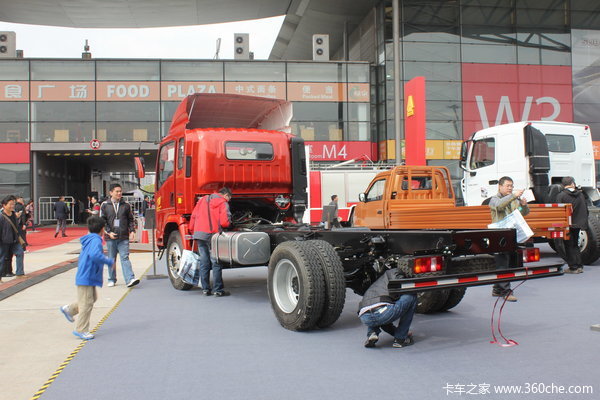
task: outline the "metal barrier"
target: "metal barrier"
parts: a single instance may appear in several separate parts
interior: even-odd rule
[[[50,196],[48,197],[40,197],[38,200],[38,211],[37,218],[38,224],[42,224],[45,222],[56,222],[54,211],[54,204],[61,198],[58,196]],[[69,217],[67,218],[67,222],[73,224],[74,222],[74,197],[70,196],[64,196],[64,200],[67,205],[69,209]]]
[[[142,214],[143,198],[142,198],[135,196],[122,196],[123,200],[130,204],[134,217],[141,216]]]

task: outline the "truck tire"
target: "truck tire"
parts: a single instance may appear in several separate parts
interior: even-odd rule
[[[331,244],[322,240],[310,240],[305,242],[310,254],[316,254],[322,269],[324,277],[325,292],[323,310],[321,317],[317,321],[316,325],[320,328],[325,328],[331,326],[339,317],[343,309],[345,302],[345,293],[346,295],[344,270],[341,261],[338,255]]]
[[[591,214],[588,218],[588,228],[584,231],[580,231],[579,244],[581,253],[582,263],[585,265],[590,265],[600,258],[600,222],[595,214]]]
[[[184,282],[178,274],[179,264],[181,257],[183,248],[181,236],[178,231],[173,231],[169,236],[167,244],[166,257],[167,269],[169,278],[173,287],[178,290],[189,290],[194,286]]]
[[[446,302],[439,311],[447,311],[453,308],[459,304],[462,300],[466,292],[466,288],[454,288],[449,290],[449,294]]]
[[[314,247],[298,241],[288,241],[278,245],[272,254],[269,262],[268,283],[268,292],[272,308],[279,322],[284,328],[295,331],[299,331],[313,329],[322,315],[325,293],[325,288],[323,271],[319,263],[318,256],[310,251]]]
[[[448,299],[449,294],[450,290],[430,290],[432,291],[420,292],[417,293],[417,301],[416,312],[419,313],[424,314],[436,312],[441,310],[446,303]]]

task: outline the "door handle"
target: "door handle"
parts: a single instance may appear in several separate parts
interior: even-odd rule
[[[491,180],[487,182],[489,183],[487,184],[492,185],[496,185],[500,182],[497,180]]]
[[[175,199],[174,201],[175,196],[174,193],[171,193],[170,196],[170,205],[173,206],[175,205]]]
[[[377,210],[377,214],[382,214],[382,210]]]

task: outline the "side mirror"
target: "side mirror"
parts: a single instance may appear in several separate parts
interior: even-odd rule
[[[366,202],[366,197],[365,193],[360,193],[359,196],[359,201],[362,202]]]
[[[135,170],[136,178],[140,179],[145,177],[145,165],[144,158],[142,157],[134,157]]]

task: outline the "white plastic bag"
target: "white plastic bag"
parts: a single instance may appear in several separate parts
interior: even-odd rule
[[[529,238],[533,236],[533,232],[526,222],[522,215],[518,209],[516,209],[510,214],[502,220],[498,222],[494,223],[488,225],[488,228],[495,229],[516,229],[517,242],[520,243],[526,242]]]
[[[192,251],[188,250],[183,250],[182,255],[180,260],[178,273],[184,282],[197,286],[199,285],[200,267],[200,258],[198,254]]]

